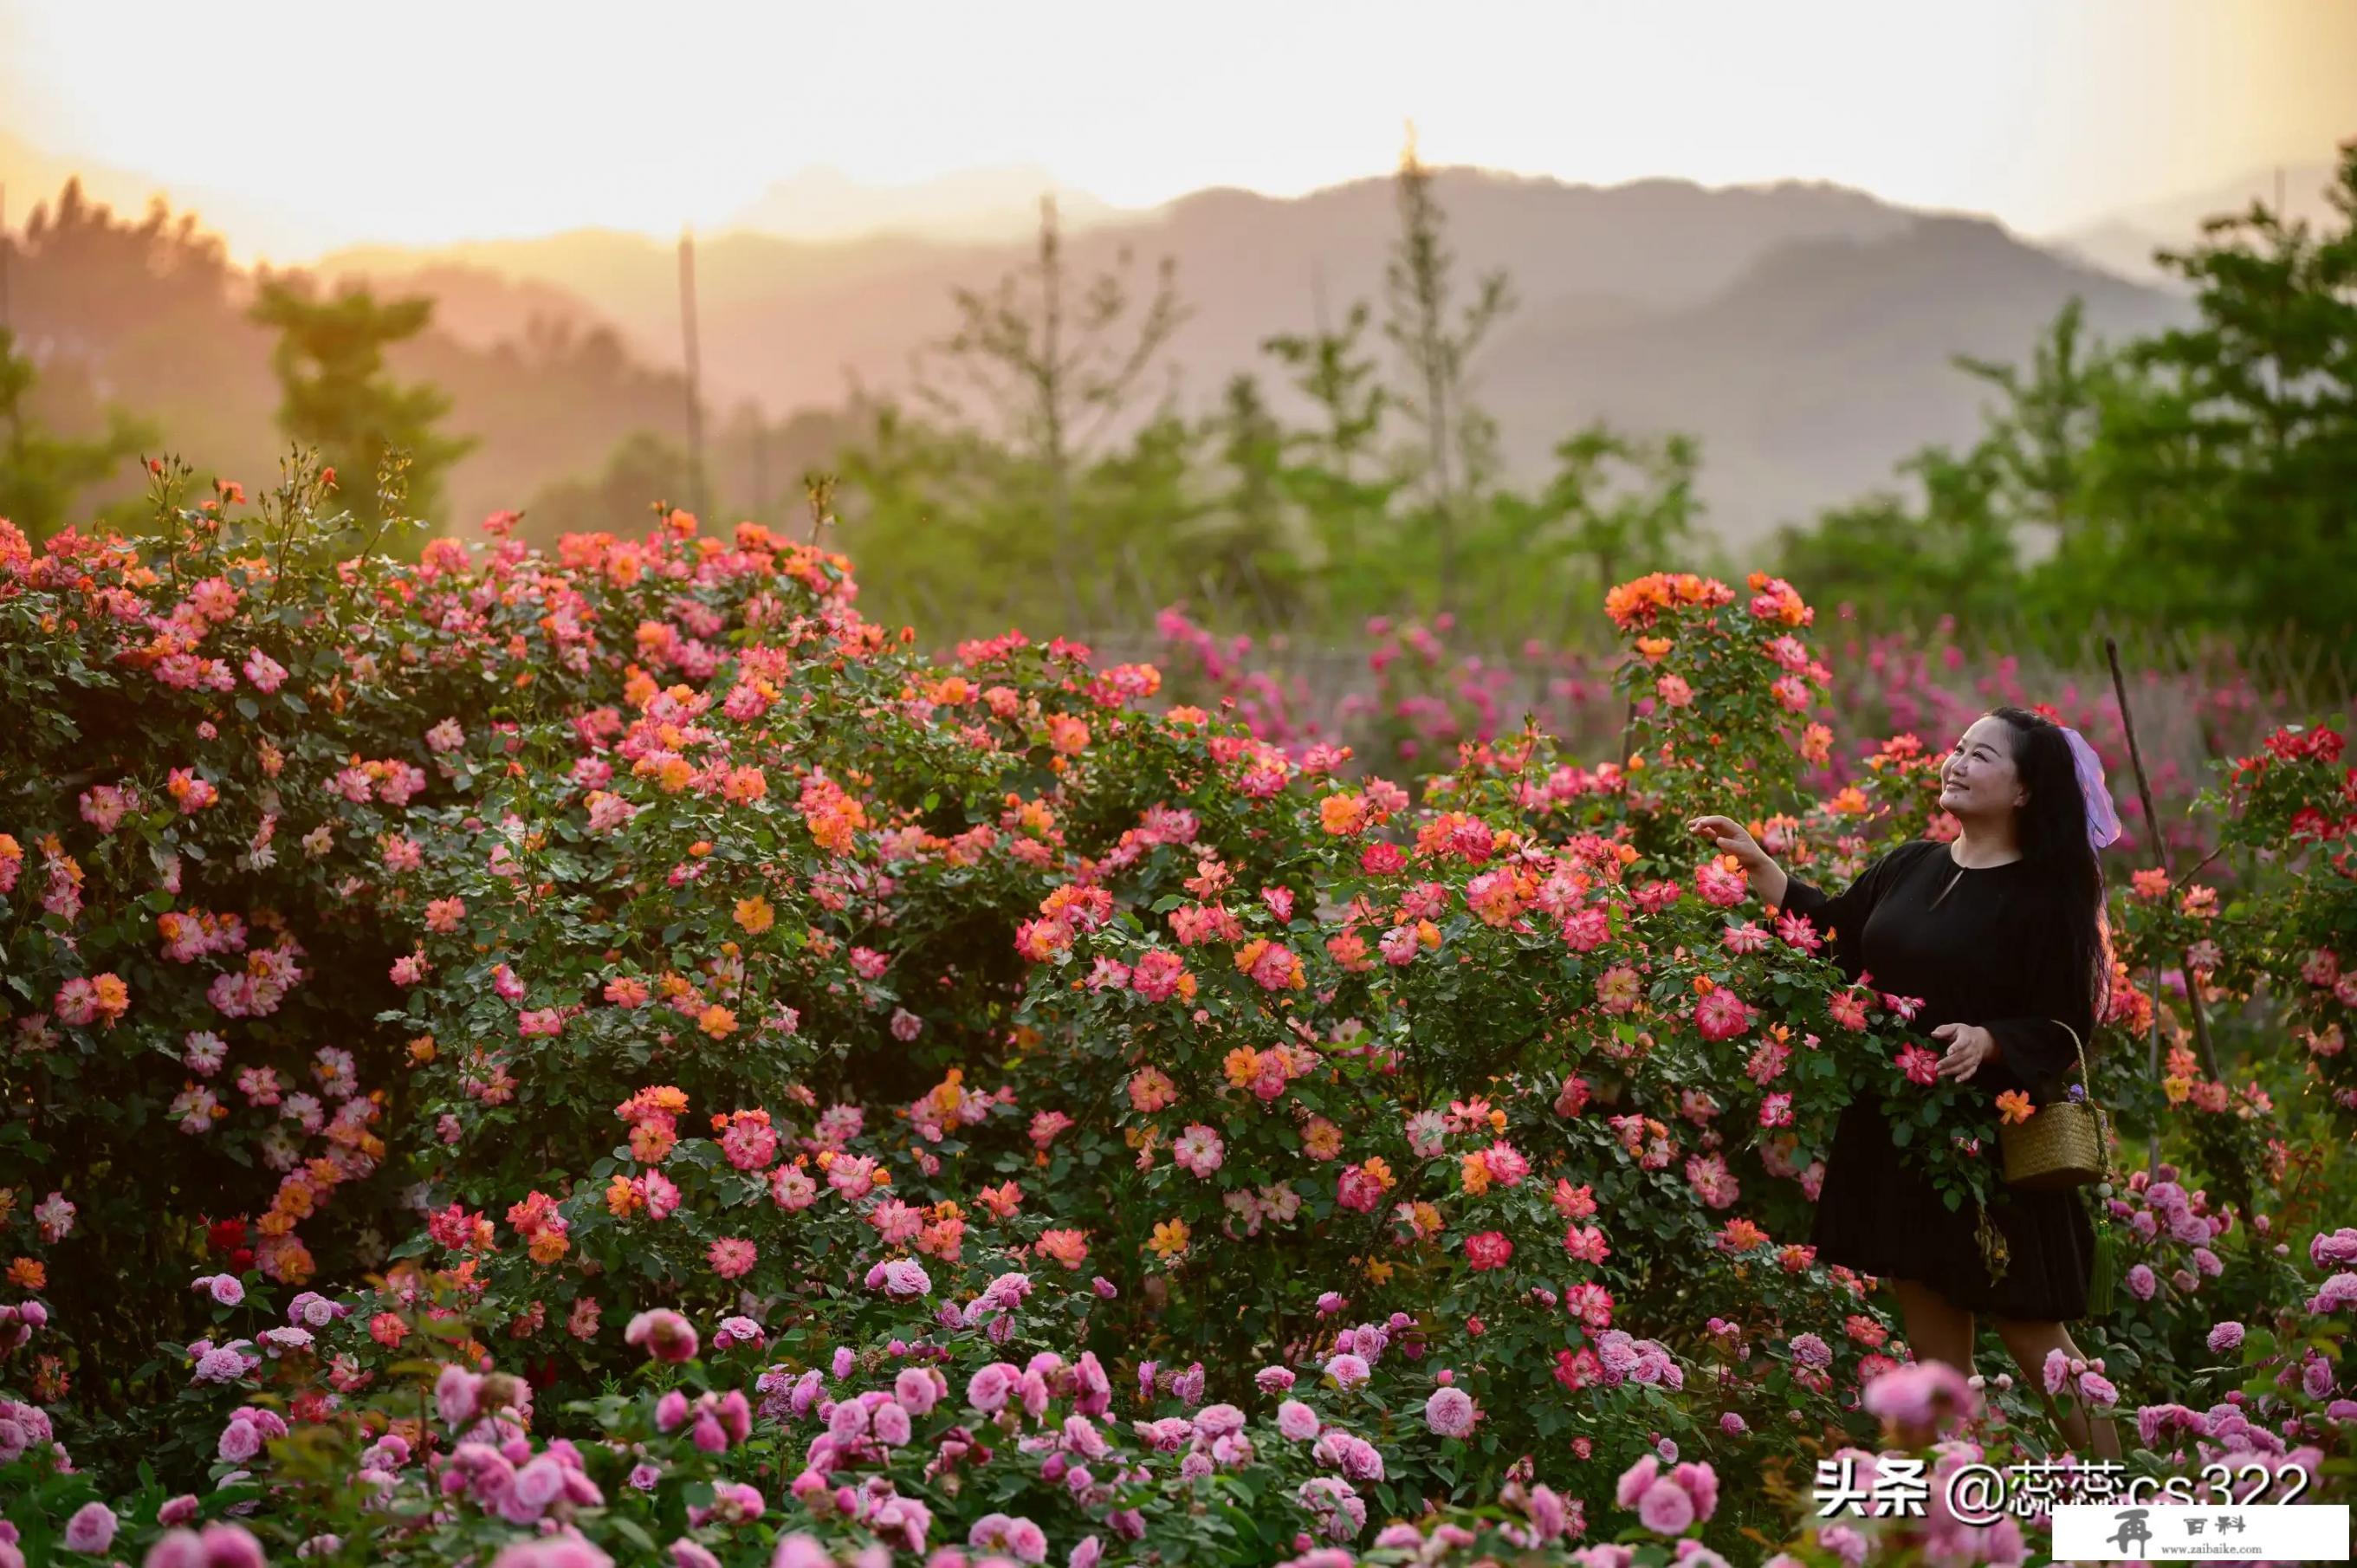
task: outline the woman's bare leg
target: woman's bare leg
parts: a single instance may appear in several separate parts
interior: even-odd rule
[[[1920,1361],[1942,1360],[1970,1378],[1974,1370],[1975,1320],[1972,1312],[1955,1306],[1931,1286],[1917,1281],[1897,1280],[1889,1282],[1899,1301],[1905,1338]]]
[[[2061,1323],[1997,1319],[1995,1323],[2000,1337],[2016,1362],[2028,1389],[2043,1391],[2044,1365],[2050,1352],[2058,1350],[2068,1359],[2083,1357]],[[2073,1450],[2083,1454],[2091,1450],[2099,1458],[2118,1460],[2123,1455],[2115,1423],[2107,1417],[2090,1422],[2083,1402],[2073,1400],[2074,1408],[2067,1415],[2060,1413],[2050,1397],[2049,1409],[2056,1412],[2057,1425]]]

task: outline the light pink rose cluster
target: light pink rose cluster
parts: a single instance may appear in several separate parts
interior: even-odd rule
[[[181,1528],[170,1529],[149,1549],[143,1561],[143,1568],[264,1568],[267,1559],[257,1539],[241,1525],[230,1521],[206,1524],[200,1531]]]
[[[743,1392],[735,1389],[721,1396],[706,1391],[691,1406],[684,1391],[674,1389],[662,1395],[656,1407],[657,1429],[669,1434],[693,1422],[691,1438],[696,1449],[708,1454],[724,1453],[731,1443],[743,1444],[751,1433],[752,1410]]]
[[[1665,1471],[1657,1455],[1648,1453],[1623,1473],[1616,1485],[1616,1500],[1622,1509],[1634,1509],[1644,1529],[1663,1536],[1678,1536],[1696,1523],[1707,1521],[1717,1510],[1719,1485],[1713,1468],[1707,1463],[1681,1463]]]
[[[552,1441],[544,1452],[535,1454],[528,1438],[512,1432],[498,1444],[469,1439],[455,1444],[439,1476],[439,1487],[446,1497],[466,1497],[482,1509],[513,1524],[531,1525],[546,1519],[568,1519],[573,1509],[603,1507],[603,1493],[583,1470],[581,1456],[571,1443],[562,1439]]]
[[[232,1464],[244,1465],[261,1454],[268,1442],[286,1436],[288,1430],[285,1421],[274,1411],[250,1405],[235,1412],[217,1440],[218,1457]]]

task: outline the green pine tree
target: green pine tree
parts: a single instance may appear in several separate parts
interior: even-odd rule
[[[272,360],[283,391],[278,424],[292,441],[315,449],[338,476],[339,495],[356,523],[365,527],[406,518],[444,524],[445,479],[450,468],[476,445],[474,438],[447,436],[436,427],[452,407],[448,397],[434,385],[397,383],[386,368],[385,349],[422,333],[431,321],[434,302],[424,297],[379,302],[365,288],[347,287],[332,298],[318,298],[306,280],[291,276],[264,281],[252,313],[254,320],[280,333]],[[405,459],[405,489],[381,487],[379,478],[400,468],[396,455]]]

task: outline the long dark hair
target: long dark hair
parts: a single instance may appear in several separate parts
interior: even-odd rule
[[[2073,973],[2086,977],[2093,1019],[2100,1025],[2109,1008],[2113,958],[2105,908],[2106,897],[2099,855],[2088,840],[2086,813],[2072,750],[2060,725],[2041,714],[2007,704],[1990,711],[2008,726],[2013,759],[2029,799],[2017,811],[2014,829],[2023,857],[2058,894],[2064,912],[2063,938]]]

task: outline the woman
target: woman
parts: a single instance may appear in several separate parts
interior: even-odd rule
[[[2097,849],[2119,835],[2099,763],[2083,738],[2036,714],[2007,705],[1976,719],[1946,758],[1939,803],[1962,827],[1953,844],[1918,839],[1882,856],[1837,897],[1787,875],[1737,822],[1719,815],[1695,819],[1692,832],[1740,860],[1764,903],[1809,918],[1846,976],[1880,993],[1922,999],[1917,1018],[1945,1048],[1937,1071],[1989,1095],[2021,1089],[2041,1104],[2060,1096],[2090,1034],[2111,979]],[[1827,1162],[1811,1237],[1820,1257],[1889,1282],[1915,1354],[1972,1372],[1976,1315],[1986,1315],[2033,1388],[2051,1350],[2080,1356],[2063,1325],[2085,1314],[2094,1242],[2079,1193],[1996,1190],[1986,1215],[2005,1242],[2002,1266],[1992,1277],[1972,1207],[1953,1212],[1898,1148],[1878,1104],[1861,1098],[1844,1111]],[[2116,1458],[2119,1441],[2107,1420],[2092,1432],[2075,1412],[2062,1426],[2074,1448]]]

